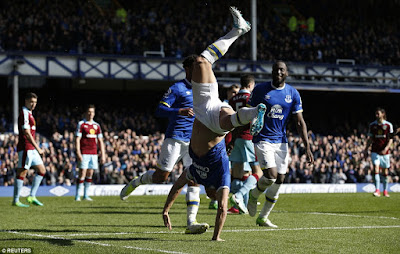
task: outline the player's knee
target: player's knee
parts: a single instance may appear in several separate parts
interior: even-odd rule
[[[153,173],[152,178],[152,182],[156,184],[162,183],[166,181],[168,178],[170,172],[165,171],[161,171],[163,170],[157,168],[155,172]]]
[[[271,179],[277,179],[278,173],[277,174],[277,169],[275,168],[268,168],[270,169],[265,169],[263,170],[263,174],[266,178]]]

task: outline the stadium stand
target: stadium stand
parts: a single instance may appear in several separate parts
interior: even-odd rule
[[[159,55],[178,58],[196,52],[206,46],[210,39],[226,31],[229,25],[229,18],[226,13],[220,13],[221,3],[177,0],[172,4],[168,1],[160,1],[156,4],[152,1],[103,1],[100,5],[93,1],[51,1],[47,0],[26,2],[22,0],[12,1],[1,1],[0,22],[0,49],[8,51],[31,51],[60,52],[72,54],[93,53],[135,55],[143,56],[144,52],[155,52]],[[336,1],[318,1],[302,0],[300,1],[257,1],[259,15],[257,40],[258,48],[258,60],[272,61],[276,59],[284,59],[289,62],[312,62],[335,63],[337,59],[353,59],[357,64],[400,65],[400,31],[396,16],[400,10],[400,1],[389,1],[384,6],[378,1]],[[250,59],[249,52],[250,38],[246,38],[232,48],[225,58],[238,59]],[[225,26],[204,26],[206,19],[214,20]],[[245,2],[234,1],[249,16],[248,9]],[[291,17],[297,18],[293,28],[289,28],[288,24]],[[321,15],[321,10],[329,10],[329,15]],[[198,16],[199,12],[205,15]],[[196,15],[196,19],[191,18]]]

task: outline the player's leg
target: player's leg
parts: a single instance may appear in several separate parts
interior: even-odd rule
[[[166,138],[161,147],[161,152],[158,161],[156,170],[150,170],[143,174],[139,177],[134,179],[129,183],[121,190],[120,195],[121,200],[126,200],[133,191],[139,186],[144,184],[161,183],[167,180],[170,173],[173,169],[174,165],[180,160],[181,156],[181,145],[187,145],[170,138]]]
[[[20,201],[19,199],[21,190],[23,186],[24,180],[28,171],[27,169],[23,168],[17,168],[15,181],[14,182],[14,188],[13,203],[11,203],[15,206],[22,207],[29,207],[29,205],[26,205],[21,202]],[[22,159],[18,160],[21,161],[21,160]],[[18,164],[20,164],[19,161]]]
[[[387,197],[391,197],[390,196],[388,193],[389,176],[390,160],[390,155],[389,154],[381,156],[381,164],[383,180],[383,196]]]
[[[233,195],[229,198],[230,204],[233,206],[227,211],[230,213],[237,213],[248,214],[247,209],[243,204],[241,207],[242,201],[239,205],[237,199],[235,195],[240,189],[243,185],[243,178],[245,174],[244,169],[244,163],[242,162],[232,162],[231,165],[232,165],[231,170],[231,177],[232,179],[230,191]],[[235,142],[235,146],[230,157],[230,158],[234,159],[238,159],[239,158],[235,158],[235,150],[236,144]]]
[[[87,168],[79,168],[78,176],[76,180],[76,190],[75,201],[81,201],[80,195],[83,191],[85,179]],[[82,165],[82,163],[80,163],[81,165]]]
[[[46,170],[43,163],[38,165],[32,165],[32,168],[35,169],[36,174],[33,180],[32,185],[31,191],[29,196],[27,197],[27,201],[32,204],[40,206],[44,206],[43,205],[36,197],[36,194],[39,187],[46,172]]]
[[[231,45],[242,35],[248,32],[251,28],[250,24],[243,18],[239,10],[234,7],[230,7],[230,11],[232,15],[234,24],[232,30],[222,37],[207,47],[207,48],[202,54],[203,58],[204,57],[212,64],[224,55],[228,50]],[[207,83],[209,82],[204,82]]]
[[[83,185],[84,185],[83,200],[88,201],[93,201],[91,197],[89,195],[89,190],[92,183],[92,182],[94,171],[93,167],[95,167],[96,166],[91,167],[89,166],[90,168],[86,170],[86,173]],[[96,159],[97,161],[97,158]]]
[[[380,197],[381,193],[380,192],[380,159],[378,154],[374,152],[372,152],[371,155],[371,159],[373,163],[374,167],[374,175],[375,191],[373,194],[375,197]]]
[[[276,146],[275,159],[277,167],[277,174],[278,172],[277,180],[269,187],[267,189],[266,194],[265,192],[266,201],[256,221],[256,224],[261,226],[272,227],[276,228],[277,226],[273,224],[269,221],[268,217],[270,213],[274,207],[279,197],[279,192],[280,188],[284,181],[289,162],[288,145],[286,142],[281,144],[273,144]]]

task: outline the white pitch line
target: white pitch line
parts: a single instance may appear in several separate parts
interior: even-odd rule
[[[87,240],[83,240],[69,239],[62,237],[58,237],[50,235],[33,234],[29,233],[23,233],[15,231],[11,231],[3,230],[1,232],[23,235],[38,237],[50,238],[51,239],[64,240],[80,242],[84,243],[97,245],[109,247],[113,247],[117,248],[120,247],[130,249],[140,250],[153,251],[165,253],[178,254],[185,254],[187,253],[172,251],[158,249],[144,248],[132,246],[121,246],[103,243],[96,242]]]
[[[354,229],[374,229],[395,228],[400,228],[400,225],[392,225],[390,226],[369,226],[349,227],[321,227],[301,228],[275,228],[255,229],[248,229],[228,230],[223,230],[223,232],[251,232],[272,231],[292,231],[313,230],[333,230]]]
[[[338,216],[349,217],[367,218],[385,219],[398,220],[400,220],[400,218],[393,217],[377,216],[358,215],[344,214],[330,213],[312,212],[305,212],[305,214],[309,214],[324,215]]]

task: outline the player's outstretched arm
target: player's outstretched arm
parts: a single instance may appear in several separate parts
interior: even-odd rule
[[[176,199],[182,190],[185,184],[189,182],[186,177],[186,170],[185,170],[174,184],[171,189],[168,195],[163,211],[163,217],[164,225],[170,230],[172,229],[172,225],[170,221],[169,212],[169,211],[173,204]]]

